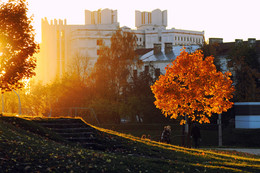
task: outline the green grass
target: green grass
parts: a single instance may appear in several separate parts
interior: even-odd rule
[[[108,145],[117,144],[116,148],[104,150],[91,150],[66,142],[57,135],[43,128],[34,122],[18,118],[6,118],[0,117],[0,172],[91,172],[180,172],[260,172],[260,157],[241,153],[190,149],[177,146],[164,144],[148,140],[143,140],[137,137],[101,128],[95,127],[101,135],[99,142]]]

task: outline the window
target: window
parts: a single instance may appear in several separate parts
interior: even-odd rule
[[[148,24],[151,24],[151,13],[148,13]]]
[[[97,24],[101,24],[101,11],[98,11],[98,20]]]
[[[147,64],[145,67],[145,72],[144,70],[145,74],[147,74],[149,73],[149,66]]]
[[[91,24],[95,24],[95,19],[94,12],[91,12]]]
[[[142,24],[145,24],[145,12],[142,12],[141,14],[142,20]]]
[[[159,36],[158,40],[160,43],[162,39],[161,36]]]
[[[227,65],[230,69],[233,65],[233,62],[232,61],[228,61],[227,64]]]

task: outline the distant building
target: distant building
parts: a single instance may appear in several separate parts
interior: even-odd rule
[[[177,29],[174,28],[170,29],[166,29],[167,25],[167,12],[166,10],[162,11],[158,9],[157,9],[150,12],[144,12],[136,11],[135,14],[135,25],[137,29],[132,31],[136,34],[137,38],[137,43],[140,48],[153,48],[154,43],[161,43],[163,47],[165,42],[166,43],[171,43],[174,45],[190,45],[194,44],[198,45],[202,45],[204,40],[204,31],[193,31]]]
[[[136,68],[134,73],[136,77],[137,76],[141,73],[143,72],[148,73],[148,71],[153,78],[158,78],[161,74],[165,74],[165,71],[166,73],[165,67],[175,60],[177,56],[179,56],[183,48],[184,47],[179,45],[177,46],[173,46],[172,43],[164,43],[164,47],[159,43],[155,43],[153,49],[140,49],[136,51],[139,55],[140,60],[142,60],[143,64],[144,65],[140,68]],[[190,53],[194,52],[201,47],[198,45],[190,45],[188,46],[184,46],[186,47],[186,51]]]
[[[110,39],[113,33],[120,28],[117,18],[117,10],[103,9],[104,10],[90,11],[85,9],[85,25],[67,25],[67,20],[56,20],[56,19],[49,21],[46,18],[42,20],[42,40],[40,57],[38,63],[38,78],[45,83],[55,79],[55,77],[59,77],[66,72],[73,59],[78,56],[89,58],[92,66],[94,65],[99,55],[99,49],[102,44],[109,46],[110,44]],[[136,11],[136,30],[126,27],[122,27],[122,31],[129,31],[135,33],[137,37],[138,48],[153,48],[154,43],[160,43],[164,49],[165,43],[172,43],[172,45],[192,45],[194,44],[199,45],[203,44],[204,36],[204,32],[198,31],[179,30],[174,28],[170,29],[166,29],[167,25],[167,11],[162,11],[158,9],[151,12],[144,12]]]
[[[214,57],[219,59],[219,64],[221,68],[222,71],[224,72],[232,70],[229,66],[229,62],[228,58],[231,52],[237,44],[242,43],[247,44],[255,48],[255,52],[256,52],[259,64],[260,64],[260,40],[256,40],[255,38],[248,38],[247,42],[241,39],[235,39],[235,41],[233,42],[223,42],[223,38],[209,38],[209,45],[213,45],[215,47],[216,57]],[[260,67],[258,68],[259,70],[260,68]]]
[[[234,50],[235,46],[242,43],[249,46],[254,49],[259,65],[260,63],[260,40],[256,40],[255,38],[248,38],[248,40],[244,41],[241,39],[237,39],[236,38],[234,42],[223,42],[223,38],[210,38],[209,40],[209,44],[215,47],[215,54],[216,52],[215,58],[217,58],[222,71],[224,72],[227,71],[231,71],[233,75],[234,77],[233,81],[236,85],[235,75],[236,76],[235,72],[232,71],[233,70],[230,65],[229,59],[230,53]],[[234,104],[235,120],[235,128],[242,129],[259,129],[260,127],[260,102],[235,102]],[[260,80],[259,78],[256,84],[259,89],[260,85]],[[260,100],[259,95],[253,95],[255,96],[255,100]],[[257,70],[260,71],[260,65]]]
[[[235,128],[244,129],[260,129],[260,102],[237,102],[234,104],[235,116]]]
[[[223,38],[209,38],[209,44],[213,44],[218,43],[218,44],[223,43]]]
[[[85,10],[85,25],[67,25],[66,20],[58,20],[54,19],[49,22],[46,18],[42,20],[42,35],[41,52],[39,60],[40,81],[41,80],[46,83],[62,75],[66,71],[68,70],[68,65],[72,63],[73,58],[76,58],[76,56],[82,56],[90,59],[90,63],[93,65],[96,61],[99,54],[99,48],[102,43],[109,45],[111,36],[115,31],[119,29],[119,24],[117,21],[117,11],[115,10],[104,9],[104,10],[92,11]]]

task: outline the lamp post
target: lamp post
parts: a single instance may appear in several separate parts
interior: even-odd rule
[[[221,118],[221,114],[218,114],[218,138],[219,136],[218,144],[220,148],[222,145],[222,127]]]
[[[19,94],[14,90],[12,91],[18,96],[19,106],[19,115],[21,115],[21,102]]]

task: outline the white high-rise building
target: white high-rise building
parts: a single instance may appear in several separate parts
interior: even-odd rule
[[[166,10],[162,11],[158,9],[155,10],[151,12],[141,12],[136,10],[135,13],[135,26],[136,26],[138,30],[144,30],[151,27],[159,27],[165,29],[167,26],[167,12]]]
[[[90,11],[85,9],[85,25],[68,25],[66,20],[56,20],[56,19],[49,21],[46,18],[42,20],[42,39],[40,57],[38,63],[38,78],[46,83],[60,76],[67,71],[69,66],[74,58],[77,56],[88,58],[93,66],[99,55],[99,49],[102,43],[108,46],[110,45],[110,39],[113,33],[120,28],[118,21],[117,20],[117,10],[103,9],[104,10]],[[137,37],[137,43],[139,48],[153,48],[154,43],[161,43],[163,47],[165,43],[171,42],[174,45],[182,45],[203,44],[204,32],[196,31],[191,31],[175,29],[166,29],[167,25],[167,11],[162,11],[157,9],[151,12],[143,12],[137,11],[135,12],[136,18],[136,29],[131,29],[127,27],[121,28],[124,31],[129,31],[135,33]]]
[[[93,65],[96,61],[98,57],[99,53],[99,48],[103,42],[106,46],[110,44],[110,39],[112,35],[115,31],[119,29],[119,24],[117,21],[117,10],[104,9],[104,10],[93,11],[85,10],[85,25],[67,25],[66,20],[58,20],[54,19],[49,22],[46,18],[42,20],[42,39],[40,56],[38,64],[38,79],[45,83],[55,79],[57,77],[61,76],[64,72],[68,71],[68,67],[77,56],[82,57],[89,58],[91,64]]]
[[[162,11],[158,9],[157,9],[150,12],[143,12],[137,11],[135,12],[136,20],[135,18],[136,22],[135,25],[137,29],[136,30],[132,30],[136,35],[138,39],[137,43],[140,48],[153,48],[154,43],[161,43],[164,47],[164,43],[168,43],[169,42],[174,44],[172,45],[192,45],[194,44],[199,45],[197,44],[202,45],[204,40],[204,31],[193,31],[176,29],[174,28],[170,29],[166,29],[167,25],[167,11]]]

